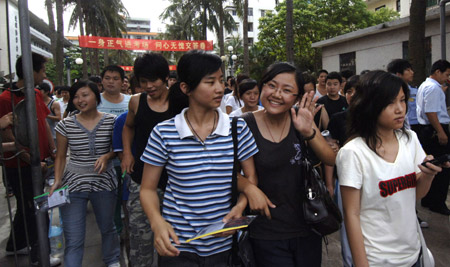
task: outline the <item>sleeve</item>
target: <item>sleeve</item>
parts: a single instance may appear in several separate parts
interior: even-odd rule
[[[113,132],[113,137],[112,141],[113,151],[116,152],[121,152],[123,151],[122,134],[123,129],[126,118],[126,114],[128,113],[124,113],[118,116],[114,125]]]
[[[238,158],[241,162],[246,160],[257,153],[259,151],[256,145],[253,135],[243,118],[238,118],[237,128],[238,140]]]
[[[336,160],[336,166],[340,185],[352,187],[358,189],[362,187],[363,180],[363,176],[362,165],[360,160],[357,154],[353,149],[349,148],[348,144],[339,150]]]
[[[423,112],[426,113],[435,112],[439,112],[440,110],[440,105],[439,105],[442,95],[440,91],[441,90],[440,88],[436,88],[433,86],[434,87],[429,87],[427,91],[425,92],[424,97]]]
[[[228,96],[225,102],[225,106],[229,106],[233,107],[235,106],[234,101],[235,103],[235,98],[232,94],[228,94],[230,95]]]
[[[69,117],[63,120],[59,121],[55,128],[55,131],[61,134],[62,136],[67,137],[66,122],[66,121],[71,118]]]
[[[419,140],[418,139],[417,135],[414,131],[410,131],[411,140],[412,146],[414,146],[413,152],[414,151],[415,152],[413,156],[414,160],[415,173],[416,172],[417,173],[421,172],[421,171],[418,166],[418,165],[422,163],[426,156],[426,154],[422,147]]]
[[[159,125],[155,126],[150,135],[145,149],[140,159],[145,163],[150,164],[156,166],[164,166],[168,159],[168,154],[166,145],[159,129],[160,129]]]
[[[50,111],[47,106],[43,100],[43,98],[41,93],[39,90],[35,89],[36,95],[36,105],[37,103],[36,109],[38,109],[40,110],[36,113],[39,114],[40,114],[41,111],[43,115],[46,115],[43,117],[47,117],[50,113]]]

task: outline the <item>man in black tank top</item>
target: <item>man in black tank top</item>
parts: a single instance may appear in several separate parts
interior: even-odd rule
[[[139,198],[139,191],[142,178],[143,164],[140,158],[146,146],[150,133],[157,124],[174,116],[169,110],[167,80],[169,75],[169,67],[167,61],[162,55],[154,53],[149,53],[137,58],[134,64],[134,72],[139,83],[144,92],[140,94],[132,96],[129,103],[129,110],[122,134],[123,146],[123,157],[121,165],[123,171],[131,174],[132,179],[129,186],[130,193],[127,205],[130,220],[129,224],[130,230],[130,259],[133,266],[157,266],[157,256],[156,251],[153,246],[153,234],[148,219],[141,206]],[[158,186],[163,192],[167,179],[167,174],[163,173]],[[132,146],[134,140],[136,154],[132,155]]]

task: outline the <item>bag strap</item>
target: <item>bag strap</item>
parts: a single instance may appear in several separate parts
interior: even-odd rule
[[[237,117],[233,117],[232,122],[232,135],[233,141],[234,159],[232,177],[232,197],[231,202],[233,207],[236,205],[238,197],[237,186],[237,177],[238,161],[237,152],[238,148],[237,133],[237,122],[238,118]],[[232,264],[237,266],[240,262],[239,253],[238,255],[239,250],[238,243],[238,234],[237,232],[233,235],[232,252],[231,256],[232,258]]]
[[[420,238],[422,253],[422,266],[427,267],[433,267],[435,266],[434,262],[431,258],[423,235],[421,229],[419,222],[416,219],[417,230]]]

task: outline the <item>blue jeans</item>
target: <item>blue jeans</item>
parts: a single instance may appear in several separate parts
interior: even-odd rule
[[[102,247],[103,261],[107,266],[114,263],[119,262],[120,252],[120,247],[119,240],[114,223],[114,214],[117,196],[116,191],[104,191],[100,192],[70,192],[70,199],[71,203],[60,208],[63,224],[65,243],[64,265],[67,267],[81,267],[84,251],[84,245],[86,225],[86,213],[88,201],[91,201],[98,226],[101,232],[102,238]]]

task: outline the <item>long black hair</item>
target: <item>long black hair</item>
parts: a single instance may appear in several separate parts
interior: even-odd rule
[[[402,89],[406,99],[409,99],[409,87],[402,79],[390,73],[379,70],[375,70],[367,73],[361,76],[359,82],[356,87],[356,91],[352,99],[349,109],[349,117],[347,122],[348,136],[352,139],[359,136],[363,138],[370,149],[377,153],[376,150],[377,145],[382,142],[380,138],[377,134],[377,128],[378,118],[380,114],[397,96]],[[399,130],[409,138],[404,125]],[[406,103],[406,114],[409,106]]]

